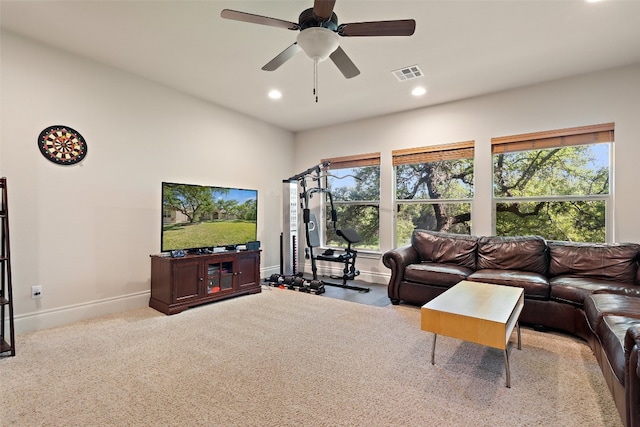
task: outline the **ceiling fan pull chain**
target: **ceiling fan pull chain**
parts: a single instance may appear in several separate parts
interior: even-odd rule
[[[317,104],[318,100],[318,59],[314,60],[314,88],[313,92],[315,96],[315,101]]]

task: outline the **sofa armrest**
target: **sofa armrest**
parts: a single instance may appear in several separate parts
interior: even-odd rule
[[[625,392],[627,419],[625,424],[630,427],[640,427],[640,360],[639,356],[640,348],[640,324],[629,327],[625,336]]]
[[[421,262],[418,253],[412,245],[407,245],[388,251],[383,254],[382,260],[384,265],[391,270],[391,274],[388,289],[388,297],[395,303],[399,302],[399,287],[404,275],[405,269],[408,265]]]

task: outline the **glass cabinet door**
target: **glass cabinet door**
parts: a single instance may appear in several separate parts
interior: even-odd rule
[[[206,293],[209,294],[220,292],[221,288],[220,287],[220,264],[216,263],[212,264],[210,262],[207,266],[207,284]]]
[[[221,267],[220,285],[222,291],[227,290],[231,290],[233,287],[233,262],[222,262]]]
[[[233,288],[233,262],[230,261],[223,262],[207,263],[207,279],[206,294],[212,294],[232,290]]]

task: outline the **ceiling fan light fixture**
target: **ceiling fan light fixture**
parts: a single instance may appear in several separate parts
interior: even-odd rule
[[[314,61],[321,62],[327,59],[339,46],[339,38],[338,34],[328,29],[321,27],[311,27],[300,31],[297,37],[297,43],[304,52],[308,58]]]

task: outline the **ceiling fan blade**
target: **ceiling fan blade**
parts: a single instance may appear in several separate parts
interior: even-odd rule
[[[296,42],[291,45],[262,67],[262,70],[267,71],[273,71],[277,69],[301,50],[301,49]]]
[[[408,19],[404,20],[380,21],[368,22],[364,22],[341,24],[337,31],[340,36],[352,37],[350,36],[410,36],[414,34],[416,22],[412,19]]]
[[[314,0],[313,13],[318,20],[323,21],[329,20],[331,18],[336,0]]]
[[[221,17],[227,19],[257,24],[270,26],[292,30],[299,30],[300,28],[299,24],[279,19],[232,10],[228,9],[221,10]]]
[[[340,46],[330,55],[330,58],[347,79],[352,78],[360,74],[360,72],[353,62],[351,60]]]

